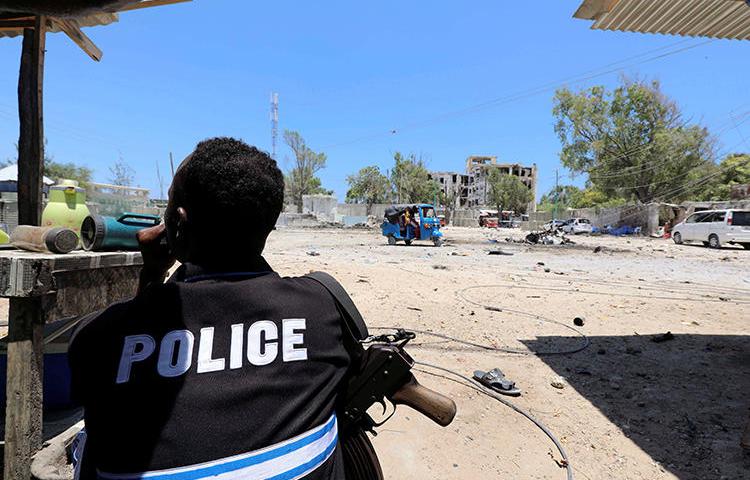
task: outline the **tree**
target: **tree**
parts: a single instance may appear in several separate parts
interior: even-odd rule
[[[659,83],[623,79],[620,86],[609,92],[601,85],[574,93],[565,88],[557,90],[554,101],[555,130],[562,144],[560,156],[563,164],[575,173],[588,173],[588,184],[609,198],[618,197],[646,202],[657,200],[678,201],[691,195],[690,187],[714,166],[714,143],[706,129],[698,125],[690,125],[683,119],[679,107],[661,91]]]
[[[285,130],[283,136],[285,142],[293,152],[295,157],[295,165],[286,176],[287,186],[287,191],[289,196],[297,207],[298,213],[302,213],[302,201],[303,195],[307,195],[321,193],[330,193],[322,188],[320,179],[316,177],[316,173],[320,170],[325,167],[327,156],[323,153],[317,153],[312,150],[306,145],[305,141],[298,132]]]
[[[519,213],[525,213],[529,202],[533,200],[532,192],[517,176],[502,173],[497,169],[492,169],[488,178],[489,194],[489,199],[491,204],[496,206],[498,213],[504,210],[510,210]]]
[[[348,176],[347,179],[349,186],[346,196],[346,203],[364,203],[366,206],[366,214],[371,216],[373,203],[382,203],[387,200],[389,192],[389,181],[387,177],[381,173],[380,169],[376,166],[369,166],[359,170],[357,174]]]
[[[135,171],[120,157],[113,165],[109,167],[111,177],[110,178],[110,183],[114,185],[128,187],[133,185]]]
[[[708,183],[702,188],[702,192],[696,198],[700,200],[713,201],[731,200],[731,189],[733,185],[750,183],[750,154],[733,153],[726,156],[714,170]]]
[[[627,201],[623,197],[609,196],[592,186],[583,189],[570,185],[560,185],[541,197],[537,210],[542,211],[552,211],[558,214],[567,209],[576,209],[596,207],[612,207],[624,205]],[[555,202],[555,195],[557,192],[557,202]]]
[[[49,159],[44,162],[44,175],[56,182],[60,179],[69,179],[77,181],[82,188],[87,188],[92,176],[92,170],[86,167],[78,166],[71,162],[65,163],[59,163]]]
[[[456,209],[458,208],[461,197],[463,186],[460,181],[452,183],[448,189],[439,193],[441,193],[440,197],[446,209],[447,219],[450,225],[453,225],[454,214]]]
[[[440,188],[437,182],[431,179],[423,159],[412,153],[405,157],[399,152],[395,152],[394,157],[395,165],[391,172],[391,183],[397,202],[402,203],[432,203],[439,194]]]
[[[542,196],[536,210],[543,211],[554,211],[555,209],[558,211],[573,207],[576,199],[581,193],[581,189],[572,185],[560,185],[553,188],[547,193]]]
[[[54,161],[54,157],[47,154],[47,141],[45,137],[45,155],[43,167],[43,175],[56,182],[62,179],[70,179],[78,182],[80,187],[87,188],[93,173],[91,169],[87,167],[77,165],[71,162],[63,163]],[[16,158],[7,158],[5,162],[0,162],[0,168],[19,162],[16,154]],[[19,146],[16,143],[16,152]]]

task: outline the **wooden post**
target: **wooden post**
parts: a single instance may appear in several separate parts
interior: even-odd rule
[[[4,479],[30,479],[31,456],[42,446],[42,420],[43,322],[41,298],[15,298],[10,301],[7,361],[6,410],[4,463]],[[44,145],[42,97],[46,27],[47,18],[37,15],[33,29],[28,28],[24,30],[18,90],[20,128],[18,170],[18,198],[19,224],[39,225],[41,221],[42,193],[42,179],[44,159]]]
[[[46,24],[47,20],[45,16],[36,16],[34,29],[25,29],[24,33],[18,89],[18,99],[20,128],[18,160],[18,210],[19,224],[40,225],[42,200],[42,178],[44,158],[43,103],[43,80]]]
[[[10,298],[9,325],[7,349],[6,421],[5,426],[4,479],[25,480],[30,478],[31,457],[42,446],[42,399],[43,351],[42,297]]]

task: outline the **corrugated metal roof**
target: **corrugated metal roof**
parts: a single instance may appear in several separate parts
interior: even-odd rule
[[[746,0],[585,0],[573,17],[594,20],[593,29],[627,31],[647,33],[658,33],[688,36],[750,40],[750,1]]]

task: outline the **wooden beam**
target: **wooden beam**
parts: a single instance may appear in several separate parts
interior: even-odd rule
[[[612,9],[619,0],[585,0],[574,14],[573,17],[580,19],[598,20],[603,15],[612,10]]]
[[[131,3],[117,10],[120,12],[127,11],[159,6],[162,6],[193,1],[191,0],[143,0],[136,3]]]
[[[31,19],[25,18],[20,18],[18,19],[10,19],[0,20],[0,31],[9,30],[15,30],[35,27],[35,21],[32,17]]]
[[[72,19],[54,18],[53,21],[64,33],[95,61],[99,62],[103,56],[102,52],[89,37],[84,34],[76,20]]]
[[[35,19],[35,28],[24,30],[18,90],[19,126],[20,132],[18,146],[18,214],[19,224],[32,225],[40,225],[42,201],[42,174],[44,159],[43,105],[43,82],[46,27],[47,17],[40,16]]]
[[[6,410],[4,460],[4,479],[30,480],[32,457],[42,446],[43,348],[42,297],[10,298],[7,356]]]

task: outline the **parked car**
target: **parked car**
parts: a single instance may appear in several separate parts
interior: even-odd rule
[[[717,210],[702,211],[694,213],[672,228],[672,238],[677,245],[686,242],[701,242],[706,246],[713,248],[720,248],[724,244],[740,244],[746,249],[750,249],[750,210],[723,209]]]
[[[566,233],[573,234],[592,233],[592,225],[589,219],[583,218],[574,218],[569,220],[561,227],[563,232]]]

